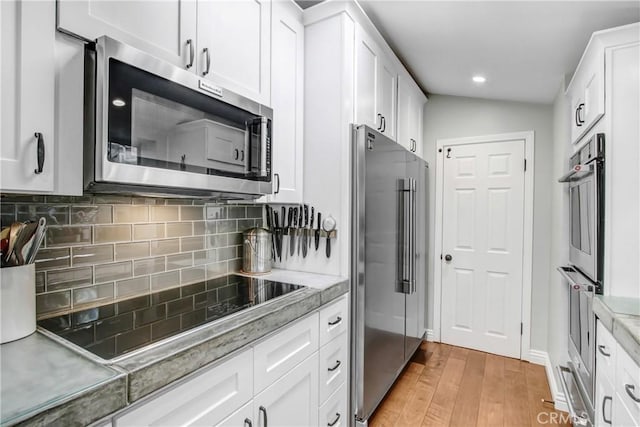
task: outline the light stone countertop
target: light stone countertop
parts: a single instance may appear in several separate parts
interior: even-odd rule
[[[12,425],[26,420],[26,425],[86,425],[120,409],[206,365],[232,353],[343,295],[349,291],[349,280],[342,277],[283,270],[274,271],[259,278],[307,286],[302,289],[186,332],[168,340],[109,362],[100,359],[57,337],[52,339],[38,331],[32,335],[38,341],[38,345],[19,345],[10,354],[6,344],[1,346],[2,367],[0,385],[2,399],[1,426]],[[11,381],[7,382],[6,373],[20,370],[6,361],[8,355],[10,361],[21,360],[22,370],[35,366],[27,376],[10,374]],[[43,360],[59,360],[55,370],[44,366]],[[5,395],[11,404],[6,406]],[[12,403],[9,394],[14,394]],[[43,393],[49,397],[39,397]]]
[[[49,425],[58,423],[65,426],[86,425],[94,419],[101,417],[121,408],[126,404],[126,375],[108,367],[94,363],[36,331],[25,338],[0,345],[0,422],[2,426],[16,424],[28,419],[31,424]],[[99,401],[101,405],[93,405],[92,414],[86,413],[85,406],[94,401]]]
[[[631,357],[640,366],[640,298],[635,298],[604,296],[597,295],[593,301],[593,312],[599,319],[603,325],[610,331],[621,346]]]

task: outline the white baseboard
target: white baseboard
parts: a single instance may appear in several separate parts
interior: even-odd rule
[[[545,371],[553,400],[554,400],[556,410],[568,412],[568,408],[565,396],[558,385],[554,372],[554,368],[551,363],[548,353],[543,351],[533,349],[529,351],[528,360],[531,363],[545,366]]]
[[[426,339],[427,341],[434,342],[435,340],[434,333],[433,329],[426,329]]]

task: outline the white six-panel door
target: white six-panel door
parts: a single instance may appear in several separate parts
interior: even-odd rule
[[[442,285],[441,334],[442,342],[512,357],[520,358],[520,348],[523,272],[524,202],[524,139],[444,147],[442,234]]]

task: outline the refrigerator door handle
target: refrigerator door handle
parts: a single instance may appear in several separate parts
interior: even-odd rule
[[[410,177],[409,181],[410,189],[409,193],[411,222],[410,223],[410,247],[409,256],[410,274],[409,278],[410,282],[410,293],[416,293],[416,250],[417,228],[416,198],[416,180]]]
[[[401,196],[400,200],[402,212],[400,216],[402,223],[400,232],[401,238],[399,253],[399,285],[397,291],[403,293],[408,294],[412,293],[412,250],[413,240],[412,236],[413,222],[413,216],[412,179],[400,179],[400,188]]]

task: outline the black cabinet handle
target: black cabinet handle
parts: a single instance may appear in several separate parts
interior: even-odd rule
[[[635,402],[640,403],[640,398],[639,398],[633,394],[635,393],[633,393],[635,389],[634,385],[629,384],[625,384],[625,390],[627,393]]]
[[[605,415],[605,406],[607,401],[611,401],[612,403],[612,397],[610,396],[604,396],[603,400],[602,401],[602,417],[604,422],[611,425],[612,424],[611,419],[612,418],[607,419]]]
[[[382,125],[383,127],[381,131],[382,132],[384,133],[386,129],[386,119],[383,115],[382,118]]]
[[[278,173],[275,173],[274,175],[274,179],[277,183],[276,188],[274,192],[274,194],[278,194],[280,190],[280,177]]]
[[[206,65],[205,69],[202,74],[204,76],[205,76],[209,73],[210,69],[211,61],[211,57],[210,52],[208,48],[204,48],[203,51],[206,57]]]
[[[188,69],[192,67],[193,66],[195,53],[194,52],[194,44],[192,39],[188,39],[186,42],[189,48],[189,61],[186,65],[186,69]]]
[[[37,169],[34,170],[35,174],[40,174],[43,172],[43,168],[45,159],[45,149],[43,135],[39,131],[34,134],[37,141]]]
[[[244,161],[245,155],[245,154],[244,150],[241,150],[241,159],[239,160]]]
[[[581,125],[578,118],[579,108],[576,108],[575,110],[574,119],[576,126],[580,127]]]
[[[245,418],[244,423],[245,426],[252,427],[252,422],[249,418]]]
[[[341,413],[336,413],[336,415],[335,419],[331,422],[328,423],[327,426],[330,427],[334,426],[339,420],[341,415],[339,414]]]
[[[342,320],[343,319],[339,316],[338,315],[336,319],[337,320],[328,322],[329,327],[330,326],[333,326],[340,323]]]
[[[328,369],[329,372],[332,372],[336,370],[341,365],[341,361],[337,360],[335,365],[333,367],[329,368]]]
[[[604,351],[605,348],[607,348],[603,345],[598,345],[598,350],[602,355],[606,357],[610,357],[611,355],[611,354]]]
[[[234,149],[234,160],[238,160],[239,158],[239,151],[238,149]]]
[[[379,112],[377,115],[377,116],[379,120],[380,124],[377,128],[378,131],[381,131],[382,127],[382,116]]]
[[[264,406],[260,406],[259,408],[259,412],[263,414],[264,423],[263,427],[268,427],[267,412],[266,408]]]

